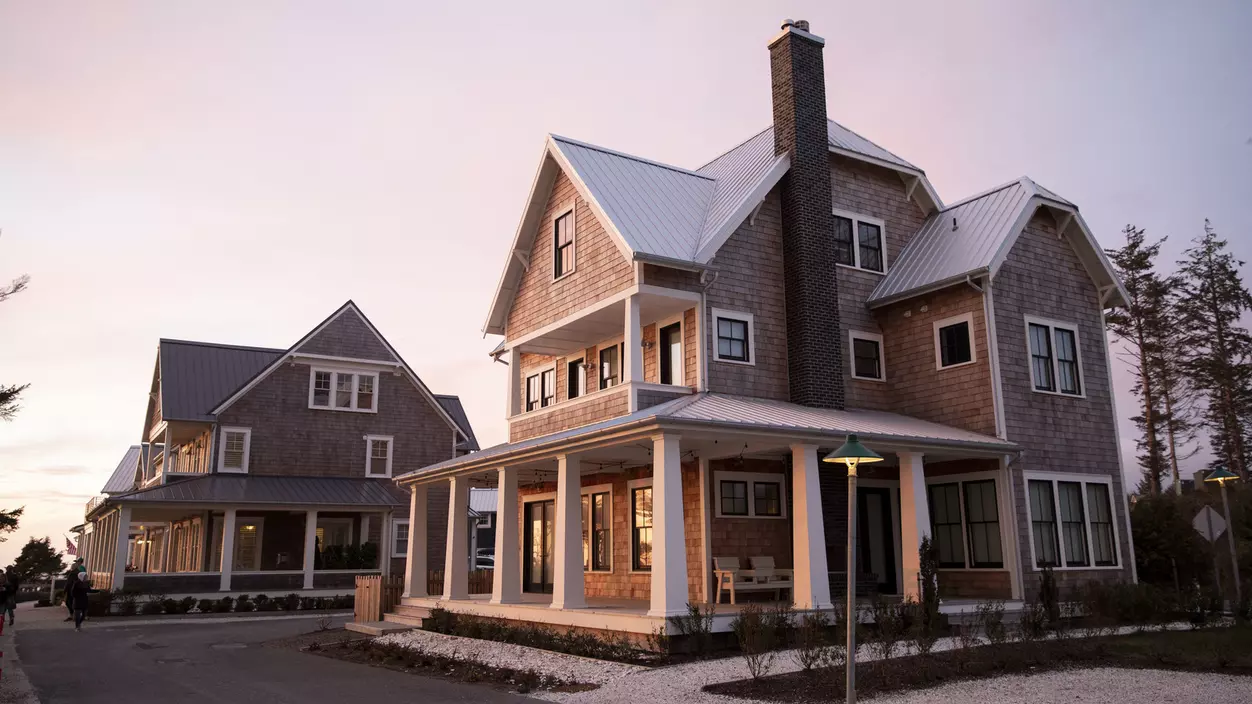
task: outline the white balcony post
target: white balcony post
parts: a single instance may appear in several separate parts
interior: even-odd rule
[[[555,536],[554,573],[554,585],[551,609],[573,609],[586,607],[582,553],[581,498],[580,492],[581,480],[580,462],[578,456],[562,455],[558,459]]]
[[[827,609],[831,607],[826,548],[819,481],[819,465],[816,445],[797,444],[792,446],[793,563],[794,571],[793,601],[796,609]]]
[[[522,381],[521,370],[521,352],[519,348],[515,347],[508,350],[508,364],[507,417],[511,418],[522,412],[522,394],[521,385]]]
[[[123,504],[119,509],[116,520],[118,526],[113,566],[112,589],[119,589],[124,586],[125,570],[127,562],[127,547],[129,536],[129,527],[131,519],[131,507]]]
[[[428,485],[411,485],[410,490],[409,535],[406,559],[406,572],[404,597],[423,597],[428,595],[427,536],[427,515]]]
[[[444,570],[444,600],[463,600],[468,598],[468,543],[467,539],[468,519],[468,477],[451,477],[450,482],[450,491],[446,550]]]
[[[625,357],[622,361],[622,382],[642,382],[644,377],[643,370],[642,337],[639,294],[629,296],[625,301],[624,342]]]
[[[496,519],[495,561],[493,573],[493,588],[491,603],[498,604],[518,603],[521,598],[521,583],[518,506],[518,472],[516,468],[503,467],[498,470],[498,499]]]
[[[233,568],[234,541],[236,530],[236,509],[232,507],[226,509],[223,524],[222,547],[220,591],[230,591],[231,585],[231,575]]]
[[[651,586],[649,617],[667,617],[684,613],[688,599],[687,564],[685,545],[681,472],[680,436],[672,434],[653,435],[653,510]]]
[[[378,566],[382,576],[389,577],[391,573],[392,556],[394,552],[394,527],[393,514],[390,510],[381,514],[380,543],[378,548],[379,562]]]
[[[316,543],[316,531],[318,516],[318,510],[307,510],[305,520],[304,550],[303,563],[303,589],[314,589],[314,573],[317,544]]]
[[[900,488],[902,587],[905,597],[920,598],[918,579],[920,571],[920,548],[922,539],[931,535],[931,527],[923,464],[923,454],[914,452],[901,452],[897,454],[899,462]]]

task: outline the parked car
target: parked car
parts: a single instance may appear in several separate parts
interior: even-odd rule
[[[482,570],[489,570],[494,569],[494,555],[480,555],[477,558],[475,564],[475,569]]]

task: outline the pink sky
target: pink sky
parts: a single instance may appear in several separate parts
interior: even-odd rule
[[[0,382],[31,382],[20,417],[0,427],[0,507],[27,506],[23,527],[0,548],[0,565],[7,564],[30,535],[52,535],[58,545],[129,445],[138,440],[159,336],[286,347],[349,297],[356,301],[436,392],[460,394],[483,444],[504,440],[503,366],[490,364],[480,328],[548,131],[681,165],[697,166],[770,123],[767,41],[785,16],[804,18],[825,38],[829,115],[925,169],[942,197],[950,202],[1025,174],[1078,203],[1102,243],[1115,247],[1127,221],[1170,237],[1169,260],[1209,217],[1242,257],[1252,257],[1252,97],[1247,78],[1252,6],[1237,1],[1154,7],[1142,2],[1004,3],[863,2],[727,3],[475,3],[474,10],[419,7],[419,3],[266,2],[144,3],[6,3],[0,15],[0,281],[29,272],[31,289],[0,307]],[[1121,372],[1119,403],[1124,412],[1134,405]],[[1134,451],[1127,422],[1122,444]]]

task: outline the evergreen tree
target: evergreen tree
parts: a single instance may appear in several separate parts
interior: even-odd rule
[[[1239,268],[1243,265],[1226,250],[1227,242],[1219,238],[1206,218],[1204,235],[1196,239],[1179,264],[1181,281],[1178,298],[1179,344],[1186,349],[1185,369],[1192,385],[1204,402],[1203,419],[1215,457],[1213,465],[1224,464],[1246,481],[1248,477],[1248,429],[1243,425],[1252,419],[1252,335],[1239,324],[1240,317],[1252,308],[1252,297],[1240,279]]]
[[[53,547],[49,538],[38,539],[31,537],[12,565],[15,572],[23,579],[30,580],[58,574],[65,569],[61,553],[57,551]]]
[[[1164,417],[1158,377],[1160,369],[1156,362],[1161,355],[1166,338],[1164,332],[1166,317],[1166,286],[1155,271],[1155,262],[1163,239],[1148,245],[1143,229],[1128,225],[1122,230],[1127,242],[1122,248],[1106,250],[1121,279],[1128,297],[1125,307],[1113,309],[1106,317],[1107,324],[1121,344],[1120,356],[1128,363],[1135,380],[1132,391],[1140,400],[1139,413],[1131,419],[1140,431],[1138,460],[1143,474],[1141,493],[1159,494],[1167,464],[1161,440],[1161,434]]]
[[[26,384],[18,385],[8,385],[0,384],[0,420],[10,421],[16,414],[20,407],[18,401],[21,393],[30,385]],[[25,289],[29,282],[29,276],[23,274],[6,286],[0,286],[0,303]]]
[[[1179,462],[1193,456],[1199,449],[1195,444],[1197,427],[1195,403],[1196,395],[1187,373],[1188,348],[1168,333],[1181,329],[1180,280],[1176,277],[1170,277],[1163,282],[1167,292],[1162,340],[1153,363],[1161,405],[1161,424],[1165,435],[1163,453],[1171,475],[1175,493],[1181,495],[1182,491]]]

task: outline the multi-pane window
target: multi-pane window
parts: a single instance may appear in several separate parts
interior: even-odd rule
[[[853,236],[853,219],[836,215],[834,219],[835,228],[834,235],[836,262],[849,266],[856,266],[855,251]]]
[[[250,429],[242,428],[222,428],[221,435],[221,449],[219,461],[220,472],[246,473],[248,469],[250,450]]]
[[[849,213],[835,213],[833,238],[836,263],[878,273],[885,273],[886,265],[884,247],[883,225],[882,221]]]
[[[755,516],[769,516],[774,517],[781,516],[781,484],[769,482],[753,482],[754,512]]]
[[[368,451],[366,472],[367,476],[382,476],[387,477],[391,476],[392,456],[391,449],[393,438],[386,436],[367,436]]]
[[[1074,326],[1042,321],[1032,321],[1028,319],[1028,335],[1033,388],[1037,391],[1059,393],[1069,395],[1082,395],[1081,364],[1077,331]]]
[[[681,323],[674,323],[663,327],[658,331],[659,345],[659,372],[660,384],[681,385],[685,382],[684,375],[682,333]]]
[[[652,531],[653,521],[652,486],[634,488],[631,491],[632,521],[632,569],[639,571],[646,571],[652,569]]]
[[[965,364],[973,361],[973,351],[971,341],[971,324],[972,316],[966,315],[956,319],[951,319],[939,321],[935,324],[935,341],[937,352],[938,368],[944,368]]]
[[[1061,526],[1065,552],[1065,564],[1070,567],[1081,566],[1088,566],[1086,525],[1081,483],[1075,482],[1058,482],[1057,486],[1060,509]]]
[[[852,378],[882,381],[884,378],[882,351],[882,337],[876,334],[851,331],[850,336],[852,351]]]
[[[1036,566],[1059,566],[1055,501],[1052,482],[1032,480],[1028,484],[1033,542]]]
[[[929,489],[932,526],[940,567],[949,568],[961,568],[965,567],[962,533],[962,521],[960,503],[960,487],[958,483],[930,485]]]
[[[749,324],[747,320],[728,317],[717,317],[717,356],[719,360],[750,362],[750,339]]]
[[[525,409],[528,412],[539,408],[542,400],[541,391],[540,375],[537,374],[527,377],[526,382]]]
[[[393,523],[393,557],[407,557],[410,525],[408,520],[397,519]]]
[[[540,376],[541,390],[542,394],[541,399],[541,406],[546,407],[555,403],[556,393],[555,369],[550,369],[542,372]]]
[[[376,411],[376,404],[378,377],[377,373],[321,370],[313,370],[311,376],[309,406],[315,408],[331,408],[339,410],[364,411]]]
[[[554,222],[554,278],[559,278],[574,270],[574,214],[572,210],[557,218]]]
[[[1003,560],[995,482],[989,479],[963,483],[965,518],[970,568],[1003,568]]]
[[[567,398],[572,399],[579,397],[584,391],[586,387],[586,371],[583,358],[568,362],[567,369]]]
[[[1111,498],[1111,484],[1105,480],[1090,480],[1080,475],[1065,475],[1058,478],[1030,479],[1028,483],[1030,498],[1029,505],[1036,565],[1071,568],[1114,567],[1118,564],[1115,529]]]
[[[610,495],[607,491],[581,495],[582,516],[583,564],[584,570],[597,571],[608,571],[610,567]]]
[[[599,349],[599,366],[600,370],[599,389],[605,389],[618,385],[621,380],[621,369],[623,344]]]
[[[720,481],[721,513],[725,516],[748,516],[747,482],[743,481]]]

